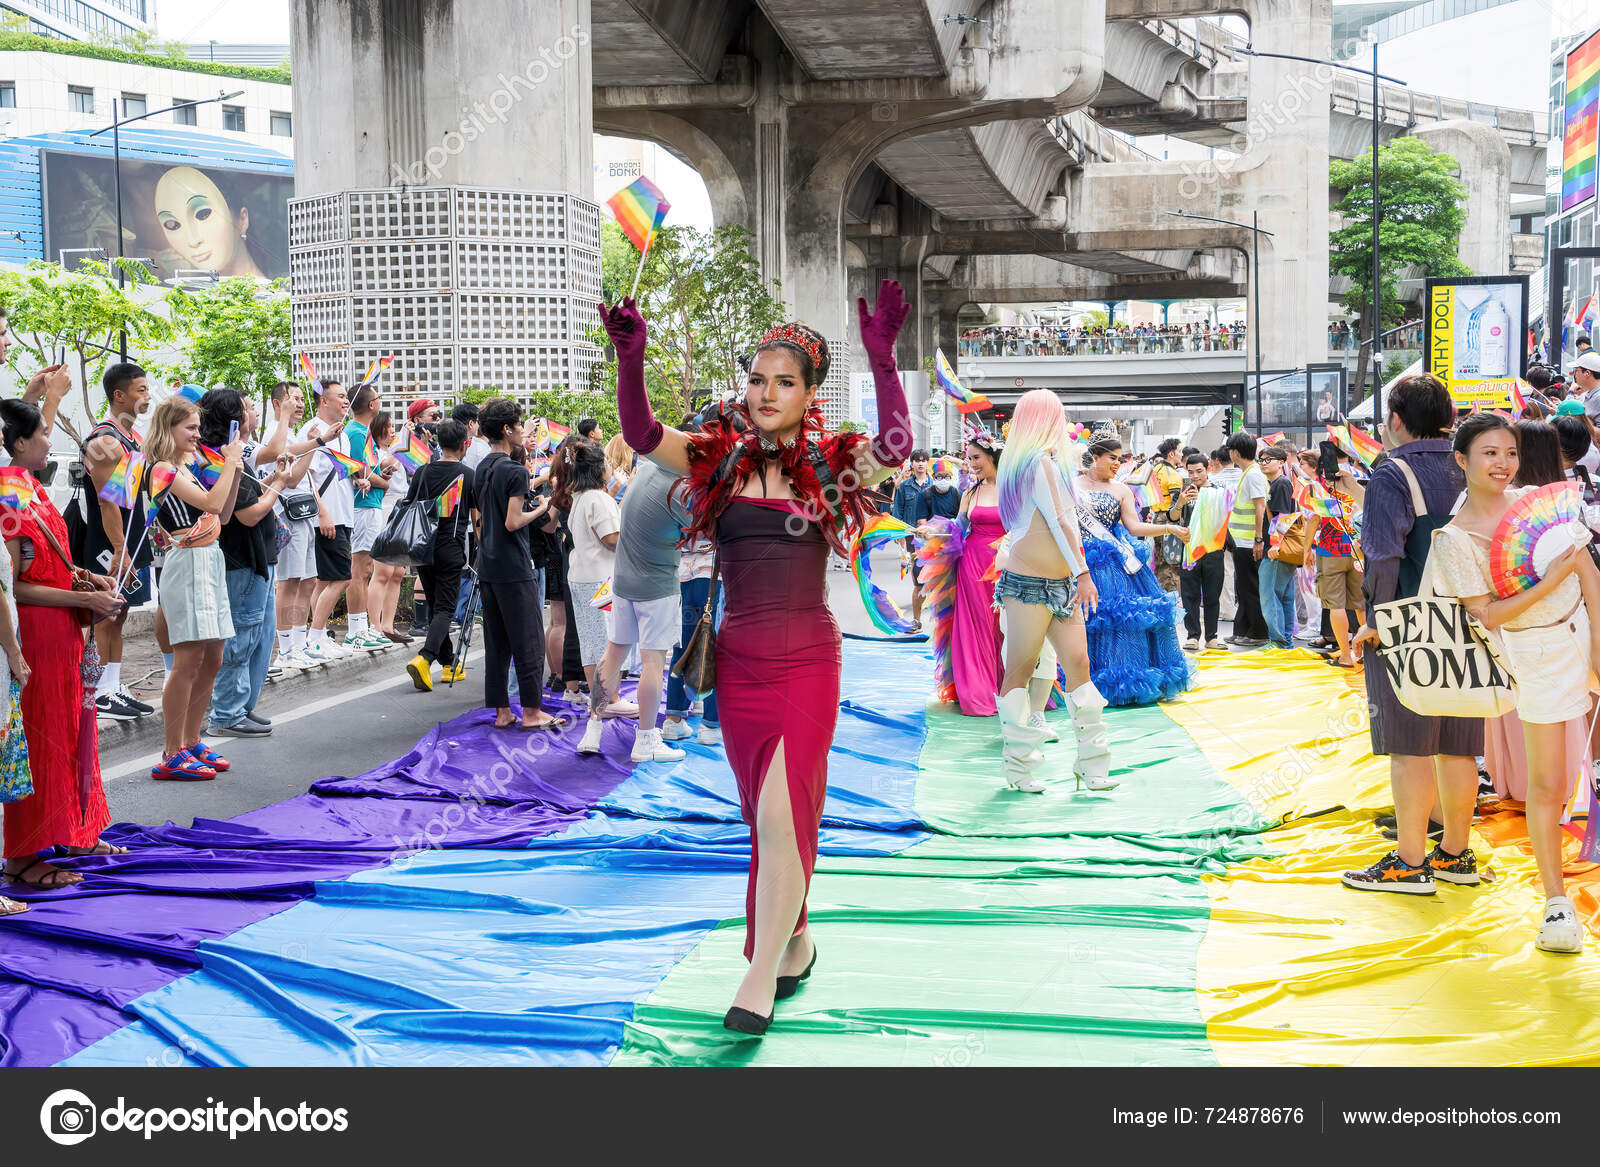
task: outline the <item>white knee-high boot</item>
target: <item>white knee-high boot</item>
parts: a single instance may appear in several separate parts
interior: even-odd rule
[[[997,710],[1001,726],[1003,763],[1008,784],[1021,791],[1033,793],[1043,792],[1045,785],[1033,772],[1045,760],[1039,748],[1044,739],[1044,733],[1030,724],[1030,705],[1027,689],[1019,688],[1002,695],[997,699]]]
[[[1114,790],[1120,783],[1109,778],[1110,764],[1109,735],[1102,717],[1107,702],[1091,681],[1082,685],[1068,696],[1077,740],[1077,754],[1073,771],[1080,787],[1086,784],[1091,791]]]

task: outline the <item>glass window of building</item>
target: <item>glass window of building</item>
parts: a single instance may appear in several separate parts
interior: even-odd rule
[[[0,83],[0,108],[16,108],[16,91],[14,82],[6,81]]]
[[[143,117],[147,112],[147,101],[145,95],[128,93],[124,92],[121,99],[123,117]]]
[[[90,114],[94,114],[94,89],[69,85],[69,107],[73,112]]]
[[[223,117],[223,128],[228,131],[237,132],[246,132],[244,107],[240,106],[224,105],[222,109]]]
[[[277,136],[292,136],[292,118],[290,113],[274,111],[270,114],[270,134]]]
[[[197,111],[193,102],[183,102],[179,99],[180,103],[176,105],[172,115],[175,124],[194,126],[197,122]]]

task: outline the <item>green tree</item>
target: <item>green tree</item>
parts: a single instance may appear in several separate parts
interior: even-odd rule
[[[1421,268],[1431,278],[1471,274],[1456,256],[1465,219],[1465,189],[1452,175],[1460,167],[1452,156],[1435,152],[1421,140],[1405,137],[1381,148],[1378,155],[1378,182],[1381,210],[1379,228],[1382,319],[1385,326],[1398,323],[1405,308],[1398,291],[1398,275],[1409,268]],[[1343,193],[1335,207],[1342,221],[1330,238],[1330,272],[1350,278],[1351,285],[1342,302],[1347,311],[1360,316],[1360,335],[1364,342],[1358,356],[1353,403],[1364,398],[1372,332],[1372,155],[1369,150],[1361,159],[1332,161],[1329,184]]]
[[[481,405],[491,397],[509,396],[523,406],[525,419],[542,418],[559,423],[575,431],[579,420],[592,416],[598,422],[607,438],[620,432],[620,422],[615,395],[607,396],[585,391],[576,391],[565,386],[509,394],[494,386],[480,387],[465,388],[459,395],[462,402]]]
[[[96,418],[105,401],[90,397],[90,384],[97,385],[105,368],[119,359],[119,334],[127,332],[130,358],[148,352],[173,338],[171,321],[151,306],[159,302],[139,287],[155,283],[146,268],[134,259],[82,263],[71,272],[48,260],[34,260],[20,270],[0,271],[0,302],[7,306],[11,329],[17,342],[7,364],[24,381],[24,365],[38,368],[55,362],[58,350],[67,351],[69,368],[75,358],[85,418]],[[64,416],[56,422],[73,440],[83,441]],[[131,286],[119,287],[111,272],[120,266]]]
[[[157,372],[167,380],[179,380],[209,387],[226,386],[248,396],[259,396],[264,418],[267,414],[267,397],[272,386],[284,378],[291,365],[289,298],[281,280],[265,288],[254,278],[230,278],[194,293],[179,286],[166,295],[170,318],[179,339],[180,362],[155,367]]]

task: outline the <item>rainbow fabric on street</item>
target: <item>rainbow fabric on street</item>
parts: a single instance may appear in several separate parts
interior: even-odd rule
[[[1173,704],[1106,711],[1117,790],[1073,793],[1071,716],[1046,713],[1064,740],[1044,747],[1049,790],[1032,796],[1004,789],[997,723],[927,704],[932,666],[926,644],[845,641],[840,713],[809,906],[820,962],[760,1043],[735,1038],[720,1023],[741,976],[748,833],[723,751],[688,740],[682,762],[630,764],[631,725],[606,721],[599,758],[577,758],[575,731],[555,737],[493,730],[486,710],[432,728],[407,754],[359,776],[321,779],[306,795],[230,820],[109,830],[130,855],[68,861],[90,877],[66,893],[21,892],[34,910],[0,926],[0,1063],[7,1065],[840,1065],[1556,1065],[1600,1062],[1600,952],[1556,959],[1532,947],[1542,896],[1520,816],[1487,809],[1471,840],[1494,882],[1418,898],[1349,891],[1338,877],[1388,850],[1373,821],[1389,804],[1387,761],[1370,756],[1361,674],[1331,669],[1305,651],[1200,652],[1200,684]],[[1592,928],[1597,911],[1594,868],[1569,868],[1569,891]]]

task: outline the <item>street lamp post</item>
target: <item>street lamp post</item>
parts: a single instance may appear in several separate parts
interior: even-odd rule
[[[1381,206],[1378,155],[1380,144],[1381,110],[1380,79],[1406,87],[1406,82],[1398,78],[1382,75],[1378,70],[1378,43],[1375,36],[1372,42],[1372,66],[1370,70],[1339,62],[1299,55],[1260,51],[1247,47],[1238,51],[1244,55],[1304,62],[1372,76],[1372,289],[1373,333],[1371,338],[1375,397],[1381,394],[1381,370],[1382,352],[1380,234]],[[1375,416],[1381,417],[1382,401],[1375,401]]]
[[[91,138],[110,130],[113,138],[114,194],[116,217],[117,259],[125,258],[123,230],[123,210],[120,167],[120,127],[186,106],[195,106],[228,100],[243,95],[243,90],[230,93],[220,93],[215,97],[193,102],[180,102],[164,109],[149,112],[125,119],[119,117],[119,99],[112,99],[112,123],[90,134]],[[119,349],[121,361],[127,362],[127,336],[125,330],[120,333]],[[125,275],[120,264],[118,264],[118,288],[125,287]]]
[[[1253,232],[1251,260],[1254,309],[1246,323],[1253,337],[1255,376],[1259,410],[1259,397],[1262,373],[1260,279],[1259,240],[1262,235],[1273,237],[1273,232],[1259,228],[1259,211],[1252,211],[1252,223],[1248,225],[1236,221],[1195,214],[1180,210],[1166,212],[1177,217],[1202,220],[1236,227]]]

